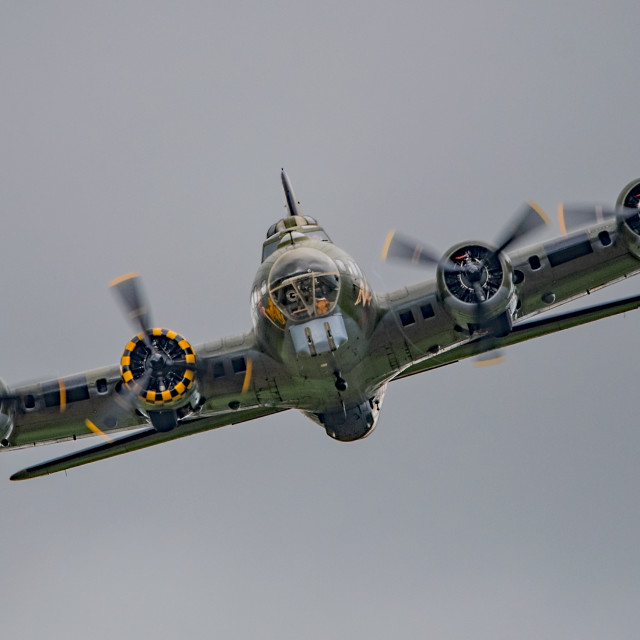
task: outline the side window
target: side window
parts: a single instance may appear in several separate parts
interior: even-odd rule
[[[409,326],[415,324],[415,319],[413,314],[411,310],[407,310],[399,312],[399,317],[401,322],[404,327]]]
[[[244,357],[238,357],[231,360],[232,367],[235,374],[244,373],[246,370],[246,361]]]
[[[426,303],[420,307],[420,309],[423,319],[427,319],[431,318],[435,316],[435,313],[432,305],[428,303]]]

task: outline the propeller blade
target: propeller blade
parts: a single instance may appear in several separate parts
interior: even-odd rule
[[[437,265],[441,260],[441,256],[435,253],[434,251],[410,238],[391,231],[387,236],[383,248],[382,255],[383,261],[389,258],[415,264],[430,265],[428,266]]]
[[[476,299],[476,304],[479,305],[479,315],[482,308],[481,303],[485,301],[485,297],[483,288],[479,281],[473,282],[473,287]]]
[[[542,226],[549,224],[549,218],[539,206],[532,202],[524,204],[516,214],[509,225],[505,229],[499,238],[497,244],[496,255],[507,249],[510,245],[536,230]]]
[[[510,325],[506,330],[497,318],[488,317],[485,303],[491,294],[485,291],[482,281],[484,272],[488,281],[492,263],[499,260],[499,255],[511,245],[550,221],[542,209],[532,201],[523,205],[500,236],[495,250],[487,249],[486,255],[472,259],[467,254],[453,259],[439,256],[432,250],[411,238],[400,235],[393,231],[388,234],[382,250],[382,260],[390,258],[418,265],[438,266],[448,272],[458,272],[465,280],[465,286],[473,288],[474,319],[472,331],[480,334],[476,340],[480,357],[479,365],[492,363],[501,359],[492,349],[496,336],[511,331]]]
[[[484,367],[502,363],[504,360],[504,356],[501,350],[493,349],[485,352],[476,357],[474,361],[474,365],[478,367]]]
[[[134,273],[130,273],[114,280],[109,284],[119,301],[129,320],[136,330],[143,332],[145,344],[148,344],[147,330],[152,327],[150,310],[145,297],[139,275]]]
[[[92,420],[88,418],[85,419],[85,425],[94,433],[101,436],[104,440],[109,442],[113,439],[106,432],[116,427],[122,417],[130,414],[136,409],[138,392],[135,389],[145,389],[152,375],[151,371],[147,371],[135,384],[134,389],[125,384],[120,385],[118,391],[114,388],[109,396],[103,409]]]
[[[486,318],[482,318],[483,312],[482,303],[477,303],[478,325],[481,329],[485,329],[489,332],[479,337],[475,344],[477,354],[474,359],[474,365],[478,367],[488,366],[500,363],[504,360],[504,356],[501,350],[496,347],[497,338],[491,329],[490,322]]]
[[[474,359],[474,365],[480,367],[488,366],[500,363],[504,360],[504,356],[501,350],[495,348],[496,342],[496,337],[495,333],[496,329],[493,325],[491,319],[487,317],[485,308],[483,303],[486,299],[483,289],[479,282],[474,282],[473,286],[476,298],[476,302],[475,323],[480,330],[487,330],[486,334],[479,337],[479,339],[475,342],[478,354]]]
[[[438,254],[430,248],[406,236],[399,234],[394,230],[389,232],[384,242],[382,253],[382,259],[386,260],[389,258],[404,262],[408,262],[413,265],[434,266],[441,265],[445,270],[453,272],[464,271],[464,267]]]
[[[0,406],[4,403],[16,403],[20,401],[21,400],[21,396],[15,394],[7,393],[0,393]]]
[[[560,204],[558,207],[558,220],[561,232],[564,236],[569,232],[584,226],[601,222],[616,216],[617,212],[615,209],[608,208],[601,205],[590,205]]]

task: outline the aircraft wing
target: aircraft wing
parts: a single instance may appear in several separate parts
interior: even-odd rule
[[[52,459],[17,472],[11,476],[10,480],[20,480],[29,479],[57,472],[166,442],[201,432],[247,421],[282,411],[283,409],[260,407],[236,411],[231,411],[218,415],[192,419],[184,421],[171,431],[165,432],[159,432],[152,428],[147,429],[95,446]]]
[[[511,333],[506,336],[492,340],[490,346],[491,350],[501,348],[591,322],[640,308],[640,295],[639,295],[578,310],[535,320],[530,320],[514,325]],[[404,370],[393,379],[397,380],[453,363],[466,358],[476,356],[484,351],[478,349],[477,340],[454,348],[415,364]]]

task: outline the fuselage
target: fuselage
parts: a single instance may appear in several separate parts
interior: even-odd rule
[[[367,380],[360,375],[359,366],[367,356],[370,341],[379,319],[377,302],[362,271],[351,256],[333,244],[327,235],[314,219],[297,215],[284,218],[270,228],[263,249],[263,260],[254,280],[251,295],[251,307],[256,339],[262,350],[283,365],[291,377],[302,382],[290,399],[291,405],[306,412],[326,425],[327,417],[344,415],[357,406],[366,413],[365,405],[380,405],[382,390],[370,386]],[[352,434],[339,439],[356,439],[372,429],[373,423],[363,431],[357,426]]]

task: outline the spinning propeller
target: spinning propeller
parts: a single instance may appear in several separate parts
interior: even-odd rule
[[[558,218],[561,231],[564,235],[576,229],[592,224],[604,222],[616,217],[619,222],[626,226],[636,235],[640,235],[640,179],[636,179],[627,184],[620,193],[616,201],[615,207],[596,204],[560,204],[558,208]]]
[[[465,271],[465,266],[444,257],[422,244],[407,236],[401,235],[392,230],[386,238],[382,254],[383,261],[389,258],[419,265],[437,266],[441,265],[445,270],[456,271]],[[514,217],[510,224],[505,227],[496,248],[492,250],[491,254],[496,256],[503,252],[512,244],[542,226],[549,223],[549,219],[542,209],[534,202],[524,204]]]
[[[86,421],[87,427],[97,433],[101,433],[101,426],[113,428],[121,417],[134,411],[141,406],[145,408],[154,427],[159,431],[167,431],[178,425],[178,414],[176,409],[184,407],[188,400],[195,392],[195,379],[196,359],[192,348],[184,338],[175,332],[152,326],[150,309],[143,291],[140,277],[136,274],[129,274],[113,281],[110,286],[133,327],[139,332],[126,346],[121,360],[122,386],[112,394],[112,400],[94,422]]]
[[[152,325],[151,320],[150,310],[143,291],[140,276],[134,273],[130,273],[114,280],[110,283],[110,287],[128,318],[134,329],[140,330],[145,338],[143,338],[146,345],[150,347],[148,341],[147,332]]]
[[[505,319],[501,313],[497,318],[495,310],[486,305],[498,292],[503,285],[505,266],[509,264],[504,253],[510,246],[549,222],[545,213],[534,203],[525,203],[498,237],[495,247],[474,243],[459,247],[442,256],[413,239],[393,231],[388,234],[383,249],[382,256],[384,260],[388,258],[421,266],[437,267],[449,292],[460,302],[471,305],[468,325],[471,333],[482,332],[479,342],[479,349],[484,353],[480,358],[480,365],[488,362],[487,354],[496,338],[509,332],[511,328],[510,318]],[[495,360],[495,354],[491,354],[491,361]]]

